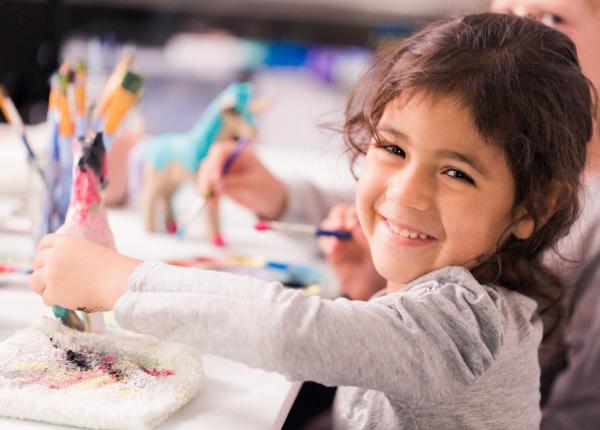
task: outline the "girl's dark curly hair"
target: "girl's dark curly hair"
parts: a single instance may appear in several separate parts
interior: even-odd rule
[[[546,338],[557,326],[561,317],[562,284],[559,278],[541,263],[542,253],[555,245],[566,234],[579,213],[579,179],[585,165],[586,145],[592,135],[594,107],[593,86],[581,72],[573,42],[565,35],[533,20],[500,14],[480,14],[447,19],[432,24],[405,40],[388,46],[380,51],[374,64],[355,86],[346,110],[344,137],[354,163],[374,139],[379,139],[377,126],[387,104],[401,95],[422,92],[435,97],[453,97],[469,110],[479,133],[488,143],[499,147],[504,151],[516,185],[513,209],[524,208],[535,224],[534,234],[522,241],[512,237],[499,244],[493,256],[484,258],[472,271],[480,283],[495,283],[535,298],[545,323]]]

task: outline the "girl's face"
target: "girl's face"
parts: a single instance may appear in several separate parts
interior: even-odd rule
[[[593,82],[596,88],[600,88],[600,1],[596,0],[494,0],[490,7],[491,11],[502,13],[512,13],[519,16],[528,16],[539,21],[564,33],[572,39],[576,46],[583,73]]]
[[[512,225],[513,219],[514,182],[503,152],[498,148],[485,142],[476,130],[470,113],[451,98],[432,98],[418,93],[411,97],[403,96],[387,104],[378,127],[383,140],[379,143],[372,143],[367,152],[364,168],[359,179],[356,201],[359,220],[369,242],[375,266],[379,273],[388,280],[388,291],[397,291],[404,284],[434,270],[452,265],[475,267],[478,258],[492,254],[501,240],[511,233],[520,238],[527,238],[532,232],[532,223],[527,219]]]

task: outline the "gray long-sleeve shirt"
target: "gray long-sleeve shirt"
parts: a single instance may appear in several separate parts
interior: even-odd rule
[[[360,429],[534,429],[539,427],[539,371],[537,351],[541,336],[541,324],[535,316],[536,303],[522,295],[499,287],[481,286],[466,269],[457,267],[445,268],[414,281],[399,292],[375,298],[367,302],[304,296],[300,291],[284,288],[280,285],[225,273],[175,267],[156,262],[148,262],[139,266],[129,279],[129,291],[118,300],[114,310],[117,321],[125,328],[195,345],[201,350],[285,375],[289,380],[308,380],[339,387],[334,409],[335,428]]]

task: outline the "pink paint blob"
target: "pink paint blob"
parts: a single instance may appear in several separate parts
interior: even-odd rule
[[[143,366],[140,366],[141,370],[148,374],[152,376],[161,377],[171,376],[175,373],[173,370],[165,369],[159,369],[155,368],[149,369]]]
[[[271,227],[267,221],[264,221],[260,220],[255,223],[254,228],[258,231],[264,231],[271,230]]]
[[[224,247],[225,245],[225,243],[221,235],[219,234],[218,234],[213,237],[213,244],[216,246],[220,247]]]
[[[176,221],[171,220],[166,222],[166,226],[167,232],[171,234],[175,234],[177,231],[177,226],[175,222]]]
[[[75,171],[75,176],[73,184],[73,191],[71,199],[71,205],[75,210],[75,221],[80,224],[85,224],[90,210],[94,206],[101,204],[100,187],[100,180],[95,174],[91,168],[87,168],[85,172],[78,168]]]

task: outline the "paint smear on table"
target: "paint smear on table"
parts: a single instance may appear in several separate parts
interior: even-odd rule
[[[319,272],[311,267],[304,265],[292,263],[268,260],[261,257],[237,255],[227,255],[222,257],[210,256],[196,256],[167,261],[168,264],[184,267],[193,267],[212,270],[224,271],[241,275],[248,276],[270,282],[280,282],[285,286],[292,288],[303,288],[310,295],[317,294],[321,291],[320,284],[322,276]]]

